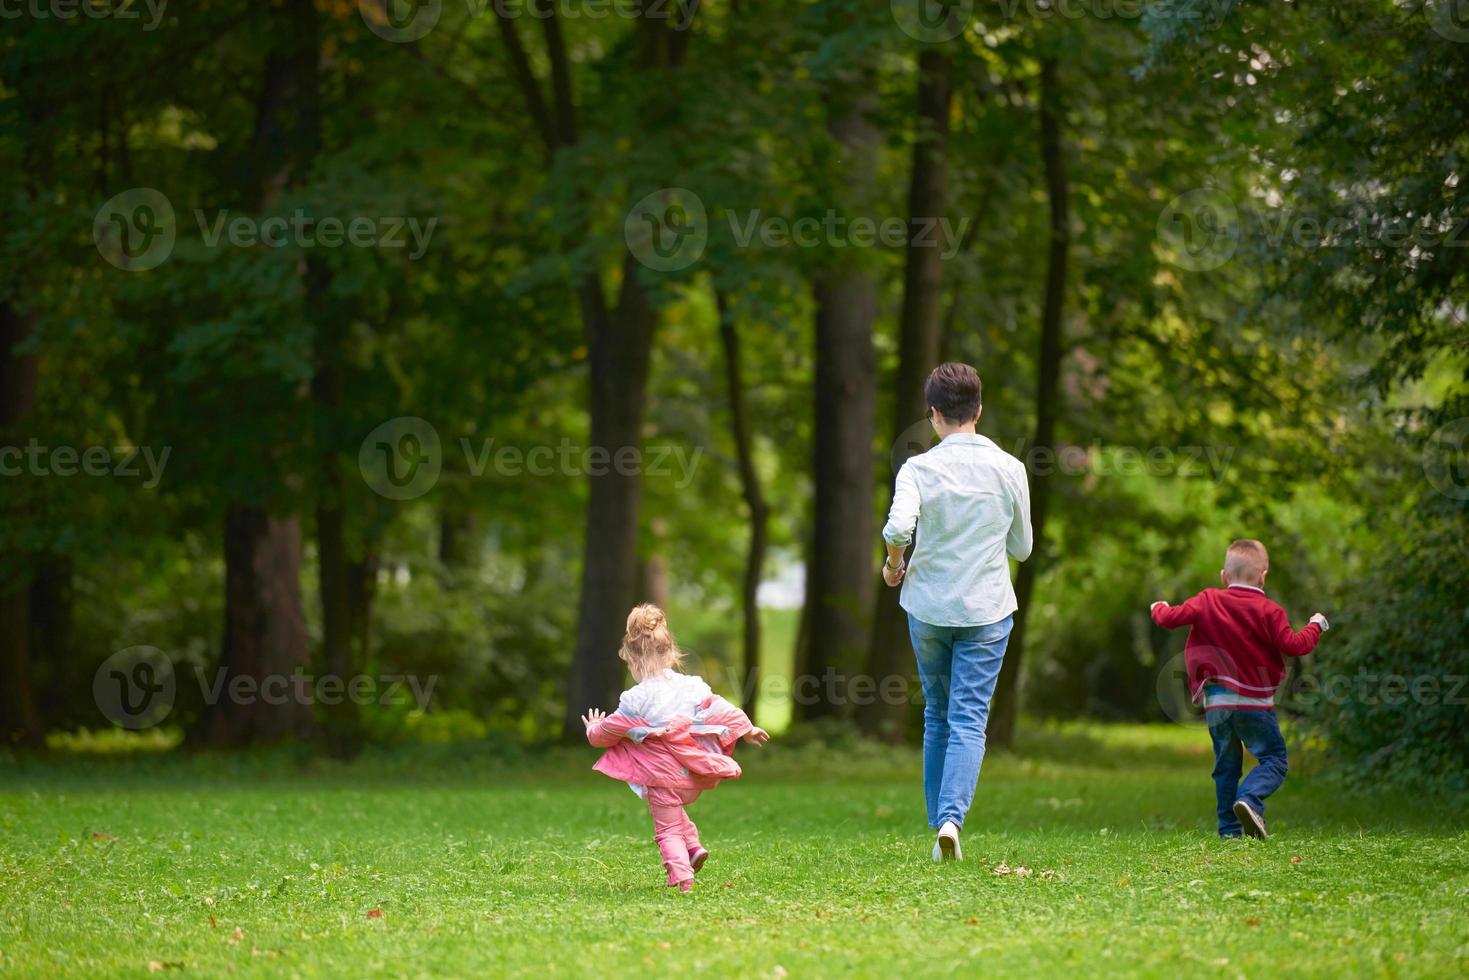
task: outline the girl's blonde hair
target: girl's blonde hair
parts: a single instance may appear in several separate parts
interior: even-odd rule
[[[627,663],[634,679],[640,681],[667,668],[678,669],[683,665],[683,655],[667,626],[665,612],[655,604],[645,603],[633,608],[627,619],[625,633],[618,656]]]

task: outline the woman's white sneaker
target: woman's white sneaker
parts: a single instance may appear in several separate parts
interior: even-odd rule
[[[933,855],[935,861],[952,860],[962,860],[962,850],[959,840],[959,828],[951,821],[946,821],[939,829]]]

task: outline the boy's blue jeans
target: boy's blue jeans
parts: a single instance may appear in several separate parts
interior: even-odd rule
[[[1235,801],[1243,801],[1263,817],[1265,808],[1264,800],[1278,789],[1284,780],[1288,770],[1286,745],[1274,710],[1218,709],[1205,712],[1215,756],[1213,776],[1215,782],[1219,833],[1221,837],[1239,837],[1242,828],[1232,809]],[[1258,765],[1241,781],[1245,748],[1258,760]]]
[[[991,701],[1013,623],[1012,615],[994,624],[946,628],[925,623],[909,615],[909,627],[925,701],[923,751],[924,785],[929,825],[936,830],[947,820],[962,828],[972,802],[985,751],[987,723]]]

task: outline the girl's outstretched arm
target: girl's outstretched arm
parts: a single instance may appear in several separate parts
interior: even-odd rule
[[[587,737],[590,744],[597,747],[608,748],[627,737],[635,729],[647,729],[647,722],[642,719],[629,716],[617,711],[609,715],[598,709],[591,709],[582,719],[587,727]]]

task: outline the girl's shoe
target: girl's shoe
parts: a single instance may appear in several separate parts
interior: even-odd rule
[[[687,893],[692,890],[694,883],[692,879],[684,880],[676,883],[676,887],[681,891],[679,892]],[[674,887],[674,883],[670,883],[670,887]]]
[[[690,865],[695,874],[699,872],[709,856],[709,852],[701,846],[690,852]]]

